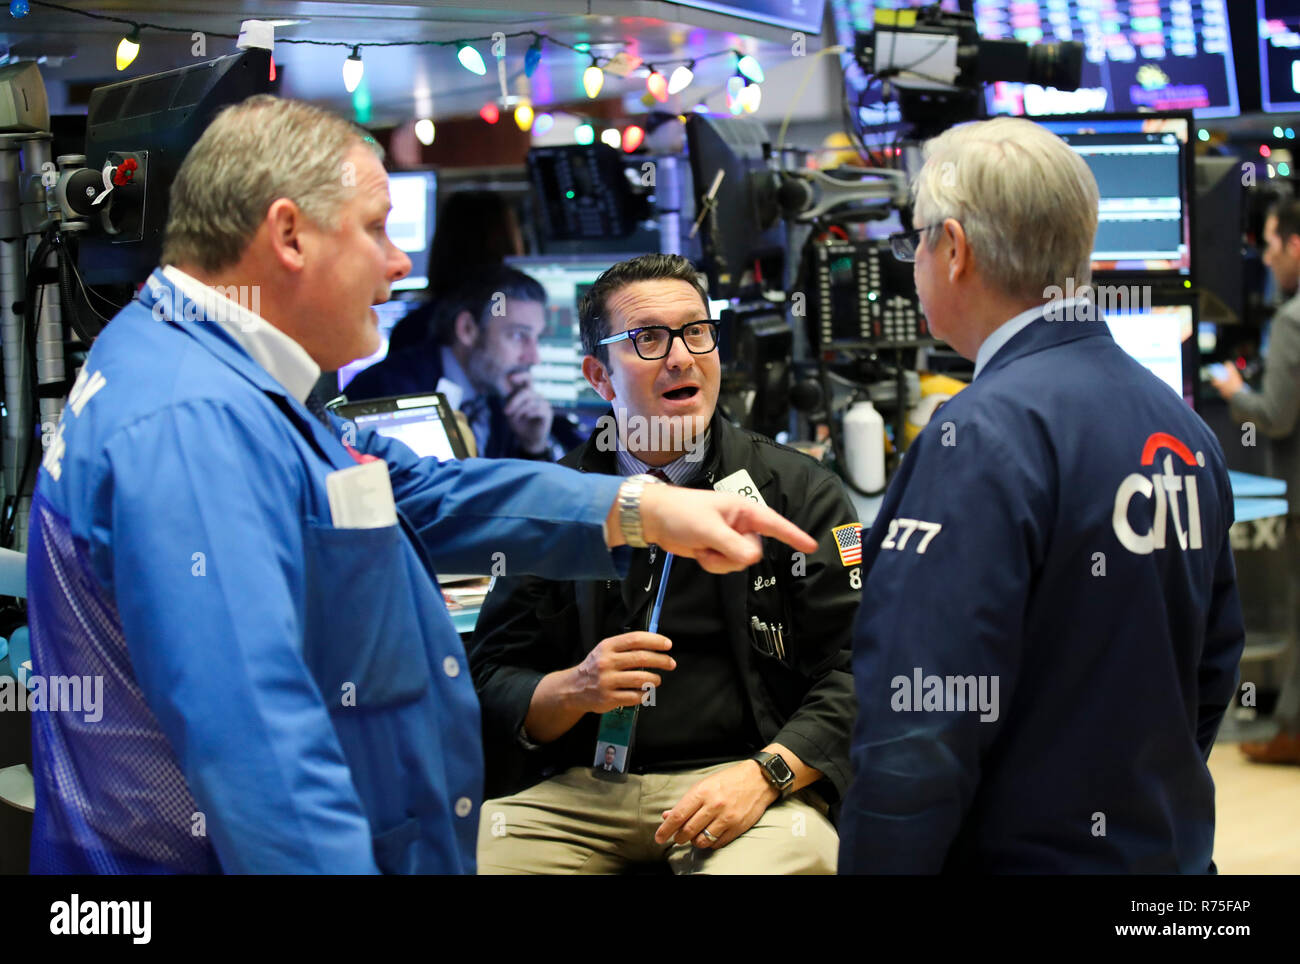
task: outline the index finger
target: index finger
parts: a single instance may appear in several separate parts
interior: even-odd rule
[[[795,549],[806,552],[814,552],[817,548],[817,542],[803,530],[771,509],[750,502],[742,506],[732,524],[736,531],[744,533],[757,533],[775,538]]]
[[[671,648],[672,644],[669,638],[660,634],[641,631],[632,631],[611,638],[611,645],[618,650],[640,649],[661,650],[667,650]]]

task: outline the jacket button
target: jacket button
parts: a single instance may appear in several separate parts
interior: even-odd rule
[[[455,804],[455,812],[457,816],[463,818],[468,816],[473,811],[473,805],[471,799],[463,796],[458,798]]]
[[[457,659],[453,656],[447,655],[443,661],[443,667],[444,671],[448,677],[454,678],[458,676],[460,672],[460,668]]]

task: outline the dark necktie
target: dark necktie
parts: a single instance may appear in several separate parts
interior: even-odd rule
[[[328,416],[324,402],[314,393],[310,393],[305,400],[305,406],[326,428],[332,430],[332,426]]]

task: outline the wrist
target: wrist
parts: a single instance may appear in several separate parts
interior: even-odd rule
[[[627,477],[620,486],[615,502],[617,520],[622,542],[634,548],[644,548],[654,542],[655,520],[654,514],[646,512],[647,500],[651,505],[656,497],[653,490],[658,489],[659,479],[649,475],[639,474]]]
[[[770,781],[762,767],[753,758],[743,762],[747,766],[752,778],[752,781],[767,805],[769,806],[781,798],[782,794]]]

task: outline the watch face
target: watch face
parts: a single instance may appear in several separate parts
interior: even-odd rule
[[[774,755],[772,759],[767,762],[766,767],[779,784],[784,785],[793,781],[794,775],[784,760],[780,755]]]

